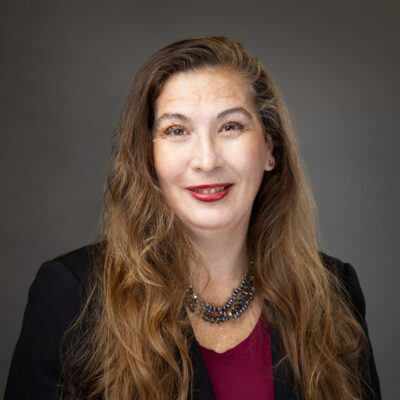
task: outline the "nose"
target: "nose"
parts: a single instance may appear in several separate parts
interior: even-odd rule
[[[198,171],[211,172],[218,169],[222,166],[222,158],[218,147],[215,139],[212,134],[204,132],[198,135],[194,145],[192,156],[192,167]]]

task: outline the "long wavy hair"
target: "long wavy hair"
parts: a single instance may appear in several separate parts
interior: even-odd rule
[[[248,235],[248,252],[255,258],[254,271],[257,290],[265,300],[263,312],[269,323],[279,334],[285,357],[280,361],[290,368],[296,386],[305,400],[358,400],[362,398],[363,378],[360,365],[368,351],[368,340],[360,323],[356,320],[337,276],[324,265],[319,252],[315,205],[286,107],[274,83],[260,62],[238,42],[224,37],[200,37],[178,41],[159,50],[138,70],[123,111],[107,179],[103,213],[93,259],[87,301],[80,315],[64,339],[68,345],[63,360],[64,397],[74,399],[99,399],[186,400],[191,393],[193,372],[189,349],[192,332],[184,307],[184,297],[188,283],[188,261],[197,257],[181,223],[168,206],[158,183],[153,161],[151,132],[154,118],[154,104],[168,78],[178,72],[198,70],[205,68],[224,68],[240,74],[248,82],[263,126],[272,138],[276,168],[265,173],[253,206]]]

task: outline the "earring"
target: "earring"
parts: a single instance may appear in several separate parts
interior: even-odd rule
[[[272,160],[270,160],[269,163],[270,166],[273,166],[274,165],[274,161]]]

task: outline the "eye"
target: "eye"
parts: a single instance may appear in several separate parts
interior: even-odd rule
[[[229,122],[225,124],[224,123],[222,130],[229,131],[236,131],[241,130],[245,127],[243,125],[237,122],[233,122]]]
[[[184,136],[188,135],[188,132],[183,128],[179,126],[172,126],[168,128],[164,131],[165,135],[175,137]]]

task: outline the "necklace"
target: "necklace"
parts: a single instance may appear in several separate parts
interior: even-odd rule
[[[215,306],[208,303],[203,299],[205,298],[199,296],[192,285],[188,288],[185,299],[185,304],[193,314],[198,308],[202,319],[205,321],[212,323],[219,323],[238,318],[243,314],[254,297],[255,292],[253,268],[254,261],[250,261],[250,265],[249,270],[242,280],[240,286],[232,290],[232,295],[224,305],[220,306]]]

